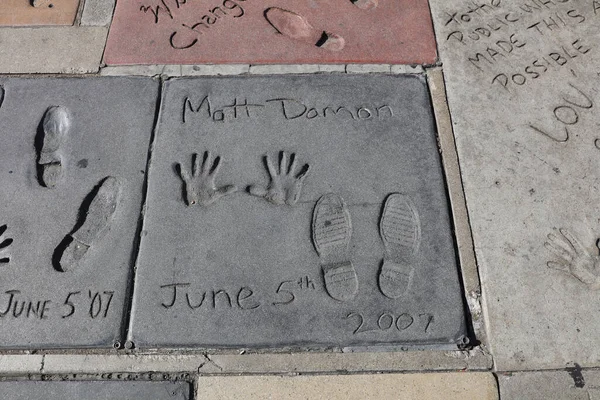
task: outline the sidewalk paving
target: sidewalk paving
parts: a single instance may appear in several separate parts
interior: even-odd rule
[[[95,0],[38,2],[11,0],[0,17],[0,93],[0,124],[6,156],[0,162],[2,201],[0,212],[0,264],[9,278],[1,291],[5,304],[2,344],[0,393],[23,380],[116,381],[183,381],[193,384],[194,398],[287,398],[600,399],[597,369],[600,365],[598,326],[599,238],[598,173],[594,167],[600,150],[600,120],[595,110],[600,93],[600,3],[596,0],[415,0],[301,1],[295,8],[285,2],[215,1],[214,7],[191,0]],[[249,152],[278,152],[283,145],[301,149],[304,129],[372,136],[351,159],[366,171],[392,146],[382,147],[388,131],[417,132],[426,124],[414,116],[426,108],[435,126],[445,189],[424,191],[422,184],[438,178],[415,178],[411,170],[432,171],[423,160],[435,154],[406,147],[415,160],[393,167],[400,172],[393,191],[374,170],[363,174],[354,188],[365,195],[355,197],[345,171],[329,177],[344,161],[338,158],[319,173],[318,148],[301,152],[324,187],[307,187],[288,225],[302,227],[297,236],[285,230],[256,235],[220,252],[189,235],[197,229],[208,233],[216,223],[198,207],[158,240],[146,222],[138,233],[142,248],[139,259],[133,237],[110,244],[82,239],[96,268],[65,275],[51,269],[52,242],[40,238],[75,237],[86,220],[68,217],[91,189],[120,164],[143,196],[132,205],[143,211],[123,225],[133,229],[150,218],[157,227],[170,224],[169,210],[189,211],[175,163],[193,167],[183,154],[160,161],[162,127],[170,115],[168,142],[191,154],[216,145],[213,159],[235,148],[233,159],[242,159]],[[42,187],[36,179],[34,136],[45,129],[42,122],[45,109],[65,103],[75,110],[75,135],[97,139],[107,171],[95,170],[94,153],[71,160],[78,151],[62,148],[67,192]],[[405,248],[424,238],[418,254],[432,270],[421,274],[401,265],[418,265],[407,251],[391,254],[382,229],[383,196],[412,186],[421,188],[407,193],[422,200],[398,210],[406,222],[412,209],[420,222],[398,231]],[[321,193],[338,192],[349,203],[351,244],[332,237],[335,250],[322,256],[309,221]],[[17,294],[34,309],[37,300],[54,296],[47,310],[87,307],[95,315],[92,291],[109,291],[100,282],[120,281],[109,320],[99,323],[102,341],[80,313],[77,326],[59,315],[49,323],[24,305],[25,319],[17,317]],[[249,114],[229,114],[218,93],[223,82],[239,82],[226,90],[237,101],[260,99],[272,91],[286,120],[293,115],[294,128],[270,119],[258,130]],[[189,107],[194,116],[207,114],[220,128],[212,132],[204,120],[192,127],[199,134],[183,144],[177,139],[189,135],[176,111],[159,114],[169,87],[180,83],[183,99],[201,100],[205,91],[212,99]],[[298,289],[274,288],[275,300],[261,297],[261,288],[292,279],[296,246],[306,255],[299,264],[318,268],[307,276],[319,293],[315,300]],[[358,289],[340,297],[327,280],[328,258],[354,267]],[[289,102],[310,97],[315,75],[339,88],[367,86],[339,97],[313,100],[302,113]],[[262,166],[259,159],[232,174],[230,156],[223,156],[224,168],[215,185],[249,185]],[[406,279],[408,296],[392,299],[381,286],[379,261],[394,259],[396,279]],[[136,296],[152,278],[145,270],[152,264],[164,285],[194,283],[193,293],[182,290],[170,305],[163,289]],[[430,307],[434,298],[456,299],[446,302],[450,312],[464,313],[464,331],[451,324],[442,337],[428,331],[448,314]],[[404,79],[418,79],[430,93],[409,113],[395,106],[391,90],[415,106],[418,95],[393,86]],[[230,331],[241,314],[268,301],[276,311],[287,293],[302,303],[296,314],[260,309],[260,317],[245,313],[243,327]],[[458,265],[461,289],[433,259],[442,255],[443,240],[452,240]],[[445,235],[424,210],[425,198],[441,198],[436,210],[447,206],[452,233]],[[210,307],[232,306],[213,320],[185,321],[185,304],[202,314],[202,292]],[[357,103],[351,120],[319,125],[332,101],[342,106]],[[147,308],[142,330],[150,335],[136,346],[137,310],[153,300],[172,321]],[[222,219],[246,220],[235,233],[239,235],[257,219],[237,206],[224,209]],[[122,259],[121,275],[105,275],[100,256],[108,251]],[[249,196],[231,201],[248,203],[264,217],[281,207]],[[135,76],[162,91],[161,97],[137,93],[126,85]],[[389,126],[379,125],[370,118],[385,106],[403,118]],[[222,144],[210,136],[254,131],[258,138]],[[270,131],[289,133],[277,147],[270,138],[260,149],[251,147]],[[270,274],[261,275],[251,261],[260,245]],[[288,318],[299,325],[279,339],[269,336]],[[339,334],[348,327],[335,318],[339,314],[360,322],[353,335]],[[27,209],[35,200],[57,210],[33,217]],[[319,145],[313,136],[310,143],[348,153],[342,138]],[[224,271],[206,288],[206,262]],[[317,326],[303,306],[319,315],[330,305],[334,311]],[[271,271],[282,259],[291,264],[284,278]],[[137,136],[139,156],[133,161],[126,147]],[[369,310],[364,309],[365,291],[380,297]],[[170,185],[157,204],[152,190]],[[441,337],[453,339],[445,348],[434,350]],[[153,167],[161,170],[160,185],[152,182]],[[407,333],[424,321],[424,333]],[[234,292],[226,288],[235,282],[245,282]],[[87,187],[76,175],[90,175]],[[71,168],[85,158],[87,167]],[[265,183],[275,176],[263,170]],[[156,255],[143,249],[149,242]]]

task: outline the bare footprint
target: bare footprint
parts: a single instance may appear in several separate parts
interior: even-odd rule
[[[312,237],[315,248],[321,259],[321,265],[324,275],[325,284],[327,291],[332,298],[341,301],[347,301],[352,299],[358,291],[358,281],[355,269],[350,260],[349,248],[352,232],[351,218],[347,207],[343,199],[335,194],[326,194],[319,199],[313,212],[312,229]]]
[[[271,7],[266,10],[264,14],[268,22],[280,33],[285,36],[331,51],[339,51],[343,49],[345,45],[345,41],[341,36],[314,28],[304,17],[291,11],[275,7]]]
[[[66,236],[62,243],[58,246],[55,252],[54,260],[55,268],[60,271],[65,272],[76,268],[79,264],[91,246],[107,232],[116,209],[120,193],[120,183],[115,177],[107,177],[101,183],[99,187],[92,192],[90,196],[84,200],[80,214],[81,219],[75,227],[73,232]]]
[[[385,250],[385,255],[379,278],[380,291],[386,296],[393,299],[401,297],[406,292],[410,285],[414,271],[414,257],[418,250],[421,238],[420,222],[416,209],[408,197],[398,193],[394,193],[387,196],[380,221],[380,234]]]
[[[68,111],[65,107],[58,106],[54,106],[47,109],[42,122],[41,135],[38,139],[41,143],[39,147],[38,162],[38,176],[40,183],[49,188],[53,188],[59,181],[63,171],[62,158],[60,152],[60,147],[66,136],[68,136],[71,126],[71,118]]]
[[[53,8],[52,0],[31,0],[31,4],[32,6],[37,8],[47,6],[45,7],[52,8]]]
[[[378,0],[350,0],[351,2],[359,8],[365,10],[376,8],[378,5]]]

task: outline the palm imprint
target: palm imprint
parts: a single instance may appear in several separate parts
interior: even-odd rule
[[[228,185],[217,188],[215,182],[215,178],[219,171],[221,164],[221,157],[219,156],[213,159],[210,151],[205,151],[202,161],[195,152],[192,156],[192,171],[191,175],[181,164],[178,164],[179,172],[184,183],[184,196],[189,207],[190,206],[196,204],[203,206],[207,206],[215,202],[221,198],[236,191],[236,187],[232,185]]]
[[[248,191],[254,196],[261,197],[274,204],[279,205],[286,204],[292,206],[296,204],[300,197],[304,181],[309,171],[309,165],[305,164],[297,174],[298,165],[296,156],[294,152],[289,157],[286,152],[281,151],[279,156],[279,170],[277,170],[272,161],[268,155],[264,156],[264,161],[271,180],[270,184],[265,188],[260,186],[254,185],[248,187]]]
[[[554,234],[548,234],[548,241],[543,245],[558,257],[558,261],[551,261],[547,262],[547,266],[569,274],[588,286],[591,290],[596,290],[600,289],[600,256],[597,254],[591,254],[567,229],[559,229],[560,237]],[[597,241],[596,245],[598,248],[599,244]]]

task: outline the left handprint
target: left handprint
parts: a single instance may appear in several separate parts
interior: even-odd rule
[[[237,191],[236,187],[232,185],[228,185],[217,188],[215,182],[215,178],[221,166],[221,157],[219,156],[213,159],[210,151],[205,151],[202,161],[196,152],[192,156],[192,169],[191,174],[181,164],[177,164],[179,173],[184,183],[184,197],[188,206],[196,204],[203,206],[208,206],[223,197]]]

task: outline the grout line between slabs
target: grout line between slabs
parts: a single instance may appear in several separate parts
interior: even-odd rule
[[[164,83],[162,79],[158,79],[158,87],[153,127],[149,142],[147,157],[146,168],[142,192],[142,200],[138,222],[137,232],[132,252],[132,258],[130,268],[130,273],[124,305],[124,315],[122,324],[121,338],[126,342],[121,344],[128,350],[134,349],[135,345],[132,339],[132,317],[135,305],[135,295],[137,283],[137,278],[138,262],[141,249],[141,245],[145,222],[151,163],[159,126],[161,109],[163,101],[163,87]]]

